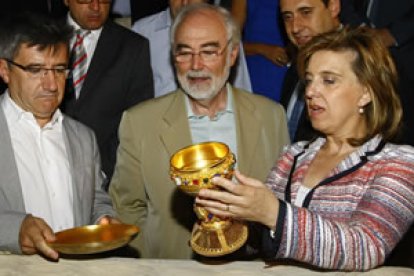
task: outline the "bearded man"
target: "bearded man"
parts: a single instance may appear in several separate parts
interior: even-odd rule
[[[134,107],[124,113],[120,128],[120,142],[114,176],[110,186],[110,194],[119,217],[123,222],[137,225],[141,228],[141,232],[132,244],[143,258],[173,258],[188,259],[195,256],[188,244],[195,219],[193,212],[193,198],[178,191],[169,176],[169,162],[171,155],[181,148],[197,143],[208,141],[219,141],[227,144],[236,157],[238,169],[248,175],[264,181],[270,168],[274,165],[284,145],[289,143],[285,113],[282,107],[276,103],[261,96],[237,89],[228,84],[229,72],[238,55],[240,40],[240,31],[228,12],[224,9],[206,4],[187,5],[177,15],[171,29],[171,48],[177,76],[181,89],[161,97],[149,100]]]

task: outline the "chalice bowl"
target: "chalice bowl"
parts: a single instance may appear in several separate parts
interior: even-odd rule
[[[178,151],[171,157],[170,164],[170,176],[176,184],[179,189],[187,194],[195,197],[201,189],[220,189],[211,182],[211,178],[220,176],[228,179],[232,179],[235,163],[235,158],[226,144],[218,142],[206,142],[186,147]],[[233,252],[243,246],[247,239],[248,235],[248,229],[245,223],[227,218],[220,218],[210,213],[205,209],[201,207],[195,206],[194,210],[199,220],[198,223],[199,227],[194,230],[191,236],[190,244],[193,250],[197,253],[204,256],[212,257],[225,255]]]

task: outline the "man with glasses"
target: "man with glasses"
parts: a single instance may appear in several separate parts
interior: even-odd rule
[[[63,115],[58,108],[64,94],[65,82],[68,75],[68,44],[71,33],[71,28],[41,16],[27,13],[19,15],[11,16],[1,22],[0,29],[0,75],[9,88],[0,98],[0,220],[3,224],[0,228],[0,251],[7,251],[17,254],[40,254],[52,259],[58,259],[58,253],[48,246],[46,242],[55,240],[54,232],[77,226],[98,223],[119,223],[116,219],[112,218],[115,214],[111,206],[110,198],[101,188],[103,180],[97,146],[93,132],[81,124]]]
[[[77,36],[71,40],[72,58],[72,74],[67,83],[67,90],[62,106],[63,111],[70,116],[90,127],[95,131],[102,160],[102,166],[109,182],[112,175],[116,157],[116,150],[119,142],[118,135],[118,127],[124,110],[140,102],[153,97],[153,90],[152,71],[150,66],[149,43],[145,38],[109,20],[108,16],[112,0],[63,0],[69,9],[68,22],[74,28]]]
[[[208,141],[219,141],[227,144],[236,157],[238,169],[248,175],[263,180],[278,157],[284,145],[288,143],[287,127],[283,107],[261,96],[237,89],[228,84],[229,72],[238,55],[240,34],[237,26],[226,9],[201,3],[187,6],[179,12],[172,26],[171,35],[171,47],[177,76],[181,89],[167,95],[140,104],[124,113],[120,128],[120,146],[118,150],[117,163],[110,187],[110,193],[119,216],[124,222],[139,225],[141,232],[132,244],[144,258],[182,258],[186,259],[194,257],[188,243],[194,222],[193,199],[177,190],[175,185],[169,176],[169,164],[170,156],[179,149],[192,144]]]
[[[178,85],[175,75],[174,68],[170,53],[170,28],[175,17],[180,9],[190,4],[213,2],[205,0],[168,0],[169,6],[165,10],[150,16],[140,19],[132,26],[132,30],[146,37],[150,42],[151,65],[153,70],[154,78],[154,88],[155,98],[169,93],[177,89]],[[240,52],[238,59],[230,75],[230,83],[234,86],[251,92],[251,84],[246,62],[243,52]],[[244,50],[240,47],[240,51]]]

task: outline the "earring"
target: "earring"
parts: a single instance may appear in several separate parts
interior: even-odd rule
[[[359,113],[362,114],[364,113],[364,108],[362,107],[359,108]]]

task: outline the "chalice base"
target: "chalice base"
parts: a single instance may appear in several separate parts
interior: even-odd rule
[[[200,255],[210,257],[219,257],[234,252],[243,246],[247,239],[248,235],[248,229],[246,225],[239,221],[228,221],[222,226],[217,227],[217,222],[207,223],[203,221],[199,228],[192,234],[190,243],[193,250]]]

